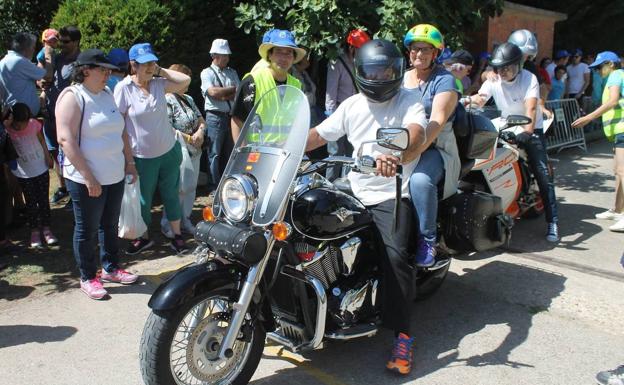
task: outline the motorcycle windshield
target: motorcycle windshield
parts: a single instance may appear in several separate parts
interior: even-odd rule
[[[287,199],[289,190],[294,180],[305,149],[310,123],[310,113],[308,100],[301,90],[293,86],[281,85],[264,94],[257,102],[246,120],[228,162],[218,190],[227,178],[239,174],[252,176],[257,183],[257,195],[251,217],[252,225],[265,226],[275,221]],[[216,199],[221,194],[216,194]]]

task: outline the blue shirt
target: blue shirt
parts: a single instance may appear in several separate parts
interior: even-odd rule
[[[618,86],[620,89],[620,96],[624,98],[624,71],[622,70],[615,70],[608,76],[606,80],[605,89],[607,89],[610,87],[614,86]]]
[[[559,80],[555,78],[551,79],[551,89],[548,95],[547,101],[548,100],[553,100],[562,99],[563,95],[565,91],[565,83],[563,80]]]
[[[0,62],[0,81],[8,93],[6,102],[11,105],[19,102],[27,104],[30,109],[33,117],[39,113],[40,105],[35,81],[42,79],[46,75],[46,70],[38,67],[25,57],[14,51],[9,51]]]
[[[218,111],[227,113],[231,112],[234,102],[233,100],[228,101],[218,100],[208,95],[208,88],[217,87],[238,87],[240,81],[236,71],[229,67],[222,69],[212,63],[209,68],[205,68],[200,74],[202,95],[204,96],[205,102],[204,107],[205,111]],[[218,74],[218,80],[216,76],[216,74]]]
[[[111,91],[115,91],[114,90],[116,86],[123,78],[115,75],[110,74],[109,79],[107,82],[107,85]]]
[[[405,85],[406,76],[405,75],[402,88],[416,94],[418,98],[423,105],[425,109],[427,119],[430,119],[433,100],[436,94],[448,91],[453,91],[459,94],[459,91],[455,79],[451,73],[445,69],[438,66],[431,73],[427,82],[418,87],[412,88],[406,88]],[[454,113],[449,117],[448,121],[453,121]]]

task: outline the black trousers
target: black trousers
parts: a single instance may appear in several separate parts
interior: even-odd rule
[[[50,226],[50,220],[51,214],[49,202],[49,174],[47,170],[45,172],[38,176],[30,178],[17,178],[24,195],[28,217],[28,221],[31,229],[36,229],[42,226],[46,227]]]
[[[410,335],[411,315],[411,308],[414,295],[414,276],[413,269],[409,263],[409,250],[410,236],[413,236],[413,221],[412,206],[408,199],[404,199],[400,202],[399,211],[399,221],[396,231],[394,227],[394,208],[395,200],[389,200],[368,208],[372,215],[380,237],[385,247],[385,251],[381,256],[381,266],[383,271],[382,294],[382,317],[383,325],[397,333],[401,332]]]

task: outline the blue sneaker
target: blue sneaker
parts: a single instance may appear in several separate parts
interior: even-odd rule
[[[411,338],[403,333],[399,333],[399,336],[396,338],[390,360],[386,363],[386,368],[391,371],[404,375],[409,374],[412,368],[413,356],[413,351],[414,337]]]
[[[435,244],[425,241],[423,237],[419,237],[416,254],[415,261],[416,266],[421,267],[432,267],[435,263],[435,258],[437,253],[435,248]]]

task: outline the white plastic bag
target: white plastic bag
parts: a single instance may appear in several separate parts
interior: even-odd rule
[[[180,166],[180,173],[179,192],[183,194],[187,193],[191,190],[195,188],[193,177],[194,177],[194,171],[190,153],[186,143],[179,131],[176,131],[176,140],[180,143],[181,147],[182,155],[182,160]]]
[[[139,179],[137,178],[134,184],[126,183],[124,191],[118,225],[118,234],[119,238],[130,239],[135,239],[140,237],[147,231],[147,227],[141,215],[140,190]]]

